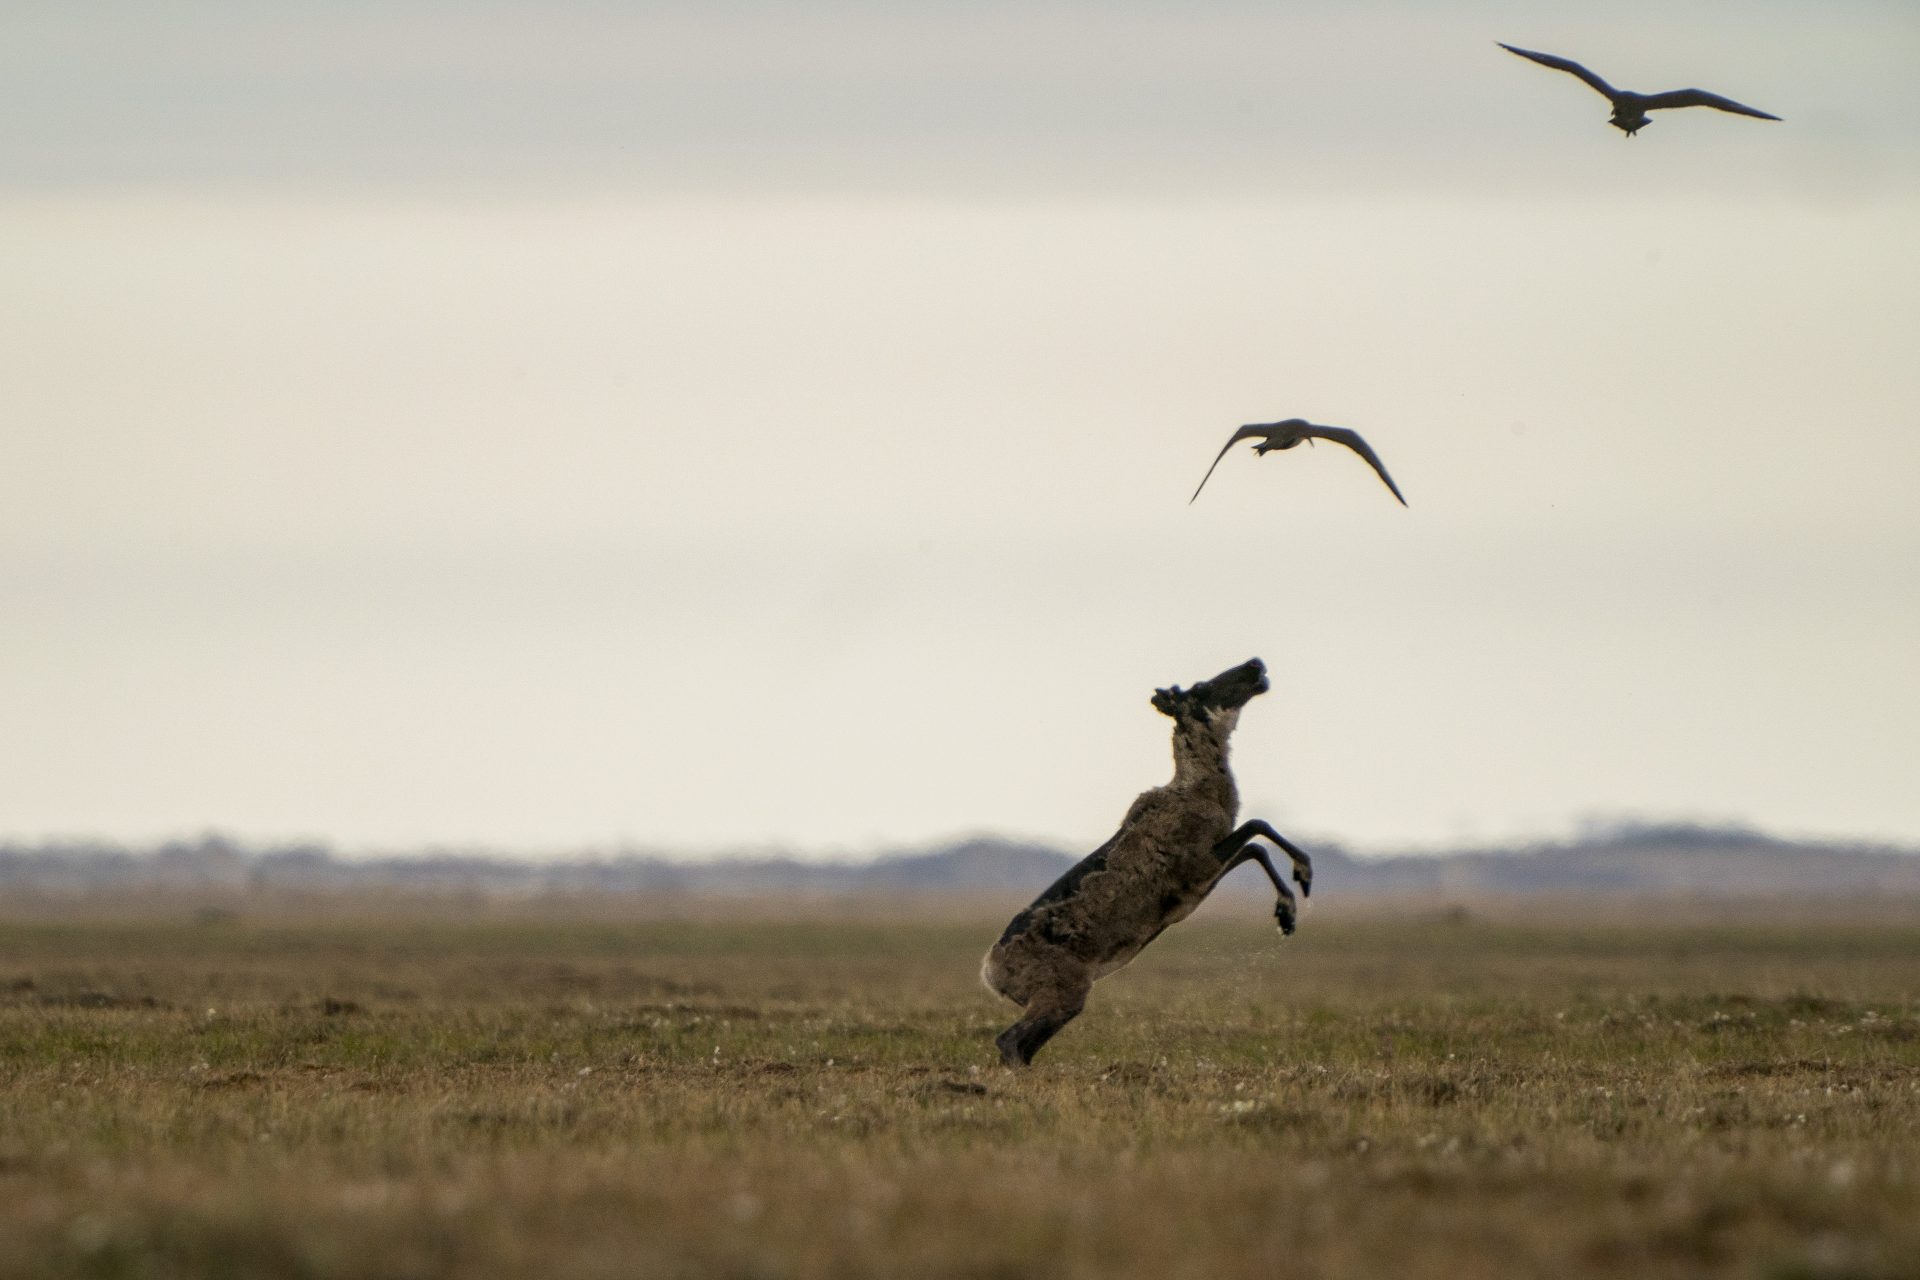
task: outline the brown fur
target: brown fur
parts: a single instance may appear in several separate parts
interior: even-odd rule
[[[1131,805],[1116,834],[1015,917],[983,962],[982,978],[990,988],[1024,1006],[1023,1017],[998,1038],[1004,1061],[1023,1066],[1044,1042],[1080,1011],[1093,982],[1124,966],[1167,927],[1191,914],[1222,877],[1242,860],[1259,860],[1283,897],[1277,909],[1284,930],[1292,929],[1292,897],[1261,850],[1249,851],[1248,836],[1234,830],[1239,796],[1227,762],[1228,741],[1244,702],[1266,688],[1264,672],[1257,659],[1189,690],[1158,690],[1153,705],[1173,718],[1174,778],[1139,795]],[[1282,841],[1297,867],[1306,867],[1305,856]],[[1297,869],[1296,876],[1305,887],[1309,875]]]

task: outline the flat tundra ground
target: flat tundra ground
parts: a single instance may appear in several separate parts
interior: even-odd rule
[[[315,899],[304,904],[68,904],[53,911],[0,902],[0,1277],[970,1277],[974,1278],[1554,1276],[1853,1278],[1920,1276],[1920,909],[1890,903],[1808,916],[1791,903],[1704,914],[1510,906],[1487,911],[1346,915],[1321,907],[1285,942],[1246,903],[1217,904],[1097,987],[1087,1010],[1021,1075],[998,1067],[991,1040],[1016,1012],[977,985],[977,962],[1013,908],[960,915],[856,907],[690,906],[678,919],[639,901],[501,904]]]

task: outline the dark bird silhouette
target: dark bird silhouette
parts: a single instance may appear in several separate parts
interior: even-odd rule
[[[1305,441],[1320,439],[1342,444],[1356,453],[1368,463],[1404,507],[1407,503],[1375,453],[1359,434],[1350,429],[1312,424],[1306,420],[1296,418],[1268,424],[1250,424],[1242,426],[1233,434],[1217,456],[1190,499],[1194,501],[1220,461],[1236,442],[1251,438],[1260,438],[1262,442],[1254,447],[1255,455],[1263,455],[1269,451],[1290,449]]]
[[[1585,67],[1569,59],[1519,48],[1501,43],[1498,47],[1545,66],[1572,74],[1606,97],[1612,105],[1610,123],[1630,138],[1649,123],[1648,111],[1662,109],[1702,106],[1762,119],[1778,121],[1778,117],[1697,88],[1683,89],[1651,94],[1616,89]]]

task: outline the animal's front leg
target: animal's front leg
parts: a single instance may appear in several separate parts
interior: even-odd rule
[[[1232,865],[1233,861],[1253,838],[1262,837],[1279,847],[1291,859],[1294,881],[1300,886],[1302,895],[1310,897],[1312,881],[1312,864],[1307,854],[1295,846],[1264,820],[1254,819],[1242,824],[1216,846],[1213,852],[1226,865]],[[1269,865],[1269,875],[1273,874]]]
[[[1276,890],[1277,897],[1274,913],[1277,926],[1284,935],[1291,935],[1295,928],[1297,920],[1297,905],[1295,897],[1274,867],[1265,849],[1257,844],[1249,843],[1236,855],[1228,866],[1229,871],[1244,862],[1255,862],[1262,868]]]
[[[1222,876],[1245,861],[1257,862],[1275,888],[1277,898],[1274,912],[1277,926],[1285,936],[1293,933],[1297,920],[1297,904],[1293,894],[1275,868],[1265,849],[1253,841],[1263,838],[1271,841],[1283,849],[1292,860],[1294,877],[1304,895],[1311,895],[1311,863],[1306,854],[1281,837],[1269,824],[1261,820],[1253,820],[1244,824],[1215,846],[1213,852],[1223,866]]]

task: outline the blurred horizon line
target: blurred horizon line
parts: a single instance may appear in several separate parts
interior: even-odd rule
[[[345,843],[314,835],[248,835],[210,824],[195,831],[128,839],[95,834],[0,834],[0,857],[54,857],[95,854],[147,859],[209,852],[254,860],[282,856],[323,856],[346,864],[403,861],[461,860],[530,867],[646,860],[688,866],[782,862],[813,866],[870,866],[987,846],[1052,853],[1077,858],[1076,846],[1042,836],[978,828],[933,837],[878,840],[861,847],[837,842],[808,848],[800,842],[773,839],[702,846],[677,845],[622,837],[548,845],[527,843],[430,839]],[[1539,830],[1498,835],[1465,834],[1444,840],[1359,847],[1329,833],[1288,833],[1303,846],[1363,862],[1514,856],[1615,845],[1760,846],[1842,852],[1889,853],[1920,857],[1920,838],[1773,830],[1742,820],[1603,813],[1574,816],[1557,833]]]

